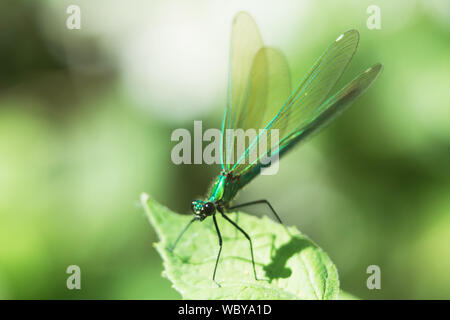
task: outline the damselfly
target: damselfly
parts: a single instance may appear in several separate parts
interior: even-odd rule
[[[370,86],[382,69],[382,64],[376,64],[361,74],[334,95],[330,94],[352,58],[358,46],[359,34],[355,29],[342,34],[326,49],[294,91],[290,94],[290,75],[286,60],[281,52],[276,49],[264,46],[258,29],[254,21],[247,13],[241,12],[236,15],[232,27],[229,76],[228,99],[222,122],[221,157],[221,171],[213,186],[208,198],[204,200],[194,200],[191,205],[194,216],[169,249],[173,250],[184,233],[194,221],[202,221],[211,215],[219,240],[219,248],[212,277],[214,282],[222,248],[222,238],[216,218],[217,213],[241,232],[249,241],[254,276],[257,281],[252,241],[249,235],[234,221],[228,217],[226,213],[245,206],[264,204],[268,206],[278,221],[282,223],[279,216],[267,200],[259,200],[232,206],[231,201],[241,189],[256,177],[267,164],[266,157],[282,156],[300,142],[320,130],[345,109]],[[241,154],[236,154],[236,162],[230,161],[235,153],[234,138],[230,139],[225,133],[229,129],[245,129],[254,128],[263,129]],[[252,156],[264,134],[269,136],[276,130],[279,137],[277,143],[271,145],[263,154],[259,153],[256,158]]]

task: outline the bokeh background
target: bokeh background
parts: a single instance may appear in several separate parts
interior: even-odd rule
[[[193,120],[203,120],[204,127],[219,127],[225,104],[230,27],[233,16],[240,10],[248,11],[256,20],[266,44],[278,47],[285,53],[290,64],[293,84],[301,80],[318,56],[342,32],[355,27],[361,34],[360,47],[341,84],[378,61],[384,64],[384,71],[368,92],[344,115],[325,131],[283,159],[278,175],[258,177],[239,197],[239,201],[268,198],[289,226],[294,224],[323,248],[337,265],[343,289],[363,299],[450,299],[450,4],[447,0],[401,1],[297,1],[140,0],[50,1],[2,0],[0,4],[0,202],[0,299],[59,299],[164,299],[181,297],[161,275],[162,263],[151,244],[157,240],[137,200],[144,190],[176,212],[188,214],[190,200],[204,194],[218,171],[217,166],[195,165],[174,165],[171,161],[171,132],[177,128],[193,129]],[[67,290],[65,269],[72,264],[81,266],[82,290]],[[66,29],[67,8],[72,3],[81,7],[81,30]],[[381,268],[381,290],[368,290],[366,268],[373,263]],[[368,30],[366,7],[375,4],[381,8],[381,30]],[[266,207],[249,209],[253,213],[266,214]]]

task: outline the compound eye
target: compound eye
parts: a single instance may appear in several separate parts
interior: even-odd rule
[[[210,215],[214,213],[215,211],[215,207],[213,203],[209,202],[207,202],[204,206],[204,210],[205,214]]]
[[[192,201],[191,204],[191,210],[195,213],[196,202],[194,201]]]

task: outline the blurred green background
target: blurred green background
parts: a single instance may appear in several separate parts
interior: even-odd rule
[[[323,248],[337,265],[343,289],[363,299],[389,299],[450,298],[450,4],[447,0],[437,1],[324,1],[148,1],[144,0],[48,1],[5,1],[0,2],[0,218],[0,298],[87,299],[156,299],[181,298],[162,275],[162,264],[152,245],[156,238],[137,199],[143,190],[175,211],[188,214],[190,201],[205,193],[219,168],[205,165],[174,165],[170,158],[172,131],[177,128],[193,129],[193,120],[203,120],[204,127],[219,127],[226,96],[229,36],[232,18],[240,10],[248,11],[256,20],[266,44],[278,47],[285,53],[290,64],[294,84],[301,80],[318,56],[342,32],[355,27],[361,34],[360,46],[341,84],[378,61],[384,64],[384,71],[368,92],[344,115],[324,132],[283,159],[278,175],[258,177],[239,197],[238,201],[268,198],[288,225],[295,225]],[[67,290],[65,269],[72,263],[81,267],[81,290]],[[66,29],[67,8],[72,3],[81,7],[81,30]],[[381,290],[368,290],[366,268],[373,263],[381,268]],[[381,8],[381,30],[368,30],[366,7],[375,4]],[[263,208],[249,208],[249,212],[269,213]]]

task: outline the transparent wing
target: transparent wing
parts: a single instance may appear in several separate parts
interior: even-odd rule
[[[382,69],[382,65],[378,63],[368,69],[352,81],[342,89],[323,103],[321,107],[320,106],[321,112],[308,125],[297,131],[293,132],[280,141],[279,148],[280,155],[287,151],[299,142],[305,140],[305,138],[310,137],[321,130],[350,106],[352,102],[360,96],[375,80],[381,71]]]
[[[315,118],[299,130],[295,131],[281,139],[279,144],[275,146],[271,149],[272,154],[279,153],[280,157],[298,143],[318,132],[327,125],[350,106],[354,100],[364,93],[375,80],[383,68],[381,64],[375,64],[353,80],[342,89],[323,103],[320,107],[321,112],[317,114]],[[259,158],[249,166],[245,172],[241,172],[241,174],[249,173],[247,174],[253,177],[259,173],[259,167],[261,167],[260,158]],[[244,177],[243,181],[249,181],[251,177]]]
[[[269,128],[287,128],[287,132],[297,131],[312,121],[322,110],[322,104],[329,95],[332,89],[342,75],[352,58],[357,48],[359,40],[359,33],[355,30],[350,30],[341,35],[331,44],[314,65],[308,74],[288,100]]]
[[[267,47],[263,47],[257,53],[254,60],[250,75],[249,90],[249,98],[245,109],[241,112],[235,128],[243,130],[235,132],[236,135],[233,139],[235,161],[233,165],[234,172],[238,173],[250,163],[256,160],[260,151],[256,148],[252,148],[250,152],[246,152],[252,142],[256,140],[266,125],[279,112],[280,108],[289,95],[290,91],[290,77],[289,68],[286,60],[284,56],[278,49]],[[268,145],[263,149],[267,150],[271,147]]]
[[[227,140],[226,129],[230,129],[235,128],[238,119],[246,107],[249,88],[248,87],[250,72],[254,58],[259,49],[263,46],[263,42],[256,24],[249,14],[241,12],[235,16],[232,26],[230,50],[229,78],[227,104],[224,114],[222,124],[222,153],[221,157],[222,161],[222,170],[229,171],[232,160],[232,154],[233,146],[231,145],[232,141]]]
[[[256,134],[278,111],[280,107],[290,93],[290,75],[286,60],[278,49],[263,47],[262,40],[255,22],[247,13],[241,12],[235,17],[232,28],[229,84],[228,95],[228,101],[222,124],[222,169],[228,171],[242,157],[246,150],[238,147],[244,145],[238,143],[235,136],[227,136],[227,129],[242,129],[245,133],[249,129],[255,129]],[[247,145],[255,138],[250,135],[246,138],[248,142]]]
[[[260,140],[272,141],[272,134],[274,129],[277,129],[279,140],[282,140],[289,136],[301,131],[311,123],[322,112],[324,107],[323,103],[329,95],[332,89],[343,73],[354,54],[358,45],[359,37],[359,33],[355,30],[350,30],[341,35],[328,47],[293,93],[288,98],[271,120],[264,126],[266,130],[264,134],[257,137],[246,150],[243,157],[246,158],[255,153]],[[258,161],[248,161],[246,166],[237,163],[230,169],[242,174],[248,170],[253,166],[263,157],[270,153],[260,149]],[[267,151],[273,149],[273,145],[267,149]]]

